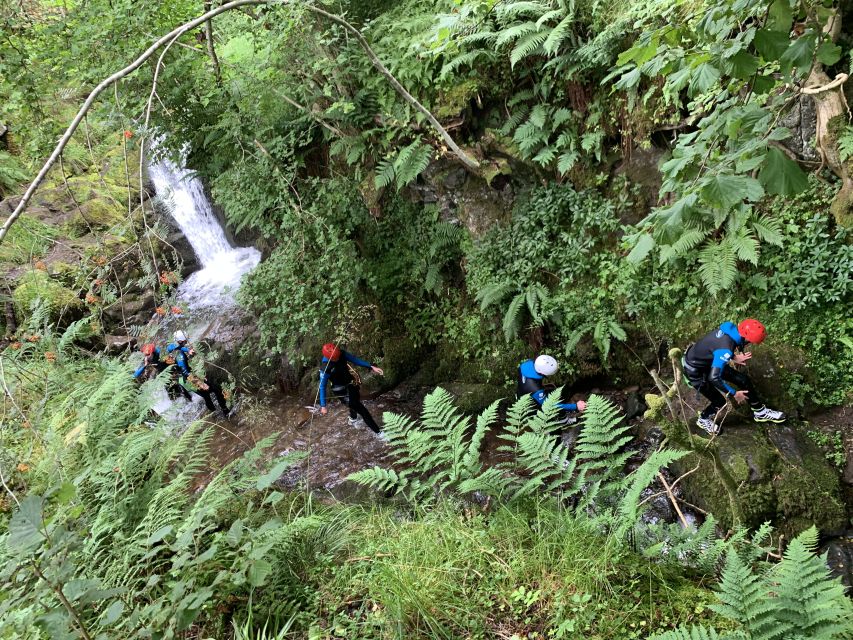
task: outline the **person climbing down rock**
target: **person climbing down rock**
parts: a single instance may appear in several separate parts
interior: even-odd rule
[[[148,343],[143,345],[140,350],[144,357],[143,361],[133,374],[134,379],[140,379],[141,376],[144,379],[152,379],[164,370],[169,365],[160,359],[160,349],[152,343]]]
[[[359,416],[368,427],[376,434],[381,434],[381,429],[360,400],[360,378],[352,365],[368,368],[379,375],[385,375],[382,369],[338,348],[335,344],[329,343],[323,345],[319,384],[320,415],[327,415],[325,386],[327,382],[331,382],[331,390],[334,397],[349,407],[349,426],[355,426],[360,423]]]
[[[208,410],[214,413],[216,409],[211,397],[215,396],[223,415],[227,418],[229,411],[223,392],[219,385],[207,379],[202,378],[192,373],[189,361],[191,357],[195,355],[195,351],[188,343],[188,338],[184,331],[179,330],[174,333],[174,342],[167,345],[167,352],[178,368],[181,380],[179,385],[188,399],[190,391],[202,397]]]
[[[547,397],[543,382],[544,377],[555,374],[560,366],[552,356],[543,354],[538,356],[535,360],[527,360],[521,363],[518,369],[516,397],[520,398],[529,394],[540,407]],[[559,403],[558,407],[567,412],[583,412],[586,408],[586,401],[580,401],[576,403]],[[577,417],[565,415],[562,424],[567,426],[577,422]],[[561,435],[559,430],[556,434],[559,440]]]
[[[716,422],[716,415],[726,403],[727,396],[731,395],[737,403],[748,402],[753,412],[753,420],[760,423],[765,422],[782,423],[787,419],[783,412],[768,408],[760,399],[750,378],[731,367],[743,365],[752,357],[751,353],[743,351],[748,344],[760,344],[766,337],[766,329],[762,323],[754,319],[745,319],[738,325],[727,321],[688,347],[682,360],[684,375],[689,384],[711,402],[700,414],[696,423],[698,427],[713,435],[719,433],[721,427]]]

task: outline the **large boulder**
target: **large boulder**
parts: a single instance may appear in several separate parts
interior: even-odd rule
[[[693,435],[693,445],[687,440],[685,425],[669,425],[666,432],[677,447],[694,450],[676,465],[676,473],[684,473],[698,466],[697,470],[686,477],[681,483],[687,500],[710,512],[727,528],[740,524],[755,528],[767,520],[789,538],[813,525],[824,531],[836,531],[845,527],[847,519],[837,473],[817,448],[793,426],[783,425],[766,427],[747,425],[728,426],[709,442],[705,437]]]

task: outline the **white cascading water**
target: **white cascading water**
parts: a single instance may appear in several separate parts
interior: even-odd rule
[[[201,182],[186,169],[177,167],[167,159],[162,159],[149,166],[149,173],[157,194],[166,204],[172,216],[191,245],[202,267],[190,275],[178,288],[178,298],[186,303],[189,310],[194,311],[213,308],[221,310],[234,304],[234,294],[239,287],[242,276],[256,267],[260,260],[260,252],[251,247],[233,247],[229,244],[205,194]]]

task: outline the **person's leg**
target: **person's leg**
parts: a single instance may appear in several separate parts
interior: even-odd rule
[[[194,392],[204,399],[205,404],[208,410],[212,412],[215,411],[215,407],[213,403],[211,398],[211,394],[209,390],[203,390],[199,389]]]
[[[764,404],[761,400],[749,376],[736,370],[729,366],[724,368],[722,376],[725,381],[730,383],[738,389],[747,391],[747,399],[748,403],[753,410],[760,409]]]
[[[715,387],[706,380],[703,380],[700,385],[696,387],[700,394],[709,400],[710,404],[701,411],[700,417],[706,419],[713,419],[726,402],[725,398],[716,387]]]
[[[349,385],[348,389],[349,395],[349,407],[351,412],[351,416],[354,417],[356,413],[362,417],[369,428],[375,433],[379,433],[381,429],[361,402],[359,388],[353,385]]]
[[[356,419],[357,415],[350,403],[349,391],[348,387],[332,387],[332,394],[343,404],[349,406],[350,419]]]
[[[221,387],[218,383],[207,381],[205,381],[208,387],[209,393],[211,393],[215,396],[221,410],[226,415],[228,414],[228,410],[227,403],[225,398]]]
[[[753,413],[753,419],[757,422],[766,422],[781,423],[786,420],[786,415],[781,411],[775,410],[766,406],[756,390],[750,378],[745,374],[728,367],[723,371],[723,378],[740,389],[747,391],[747,400]]]

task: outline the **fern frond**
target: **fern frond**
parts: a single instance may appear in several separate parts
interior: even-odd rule
[[[737,274],[737,257],[731,245],[727,243],[712,242],[705,246],[699,254],[699,274],[703,283],[713,296],[728,288],[732,285]]]
[[[395,174],[395,162],[389,159],[384,159],[377,164],[374,179],[375,188],[384,188],[394,182]]]
[[[524,292],[520,292],[511,301],[504,315],[502,327],[506,341],[509,342],[518,332],[520,328],[522,311],[525,301],[525,296]]]
[[[549,34],[543,45],[545,53],[552,56],[556,54],[574,22],[574,14],[569,14],[563,18],[560,22]]]
[[[543,44],[547,38],[548,32],[537,32],[535,33],[530,33],[521,38],[511,52],[510,57],[511,67],[514,67],[519,62],[525,58],[541,52]]]
[[[480,310],[484,311],[493,305],[501,301],[510,293],[517,290],[517,285],[506,282],[490,283],[481,289],[476,295],[476,299],[480,301]]]

